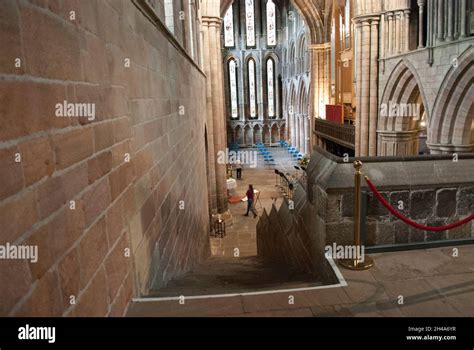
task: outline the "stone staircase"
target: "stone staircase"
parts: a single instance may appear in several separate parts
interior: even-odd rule
[[[315,286],[315,280],[311,278],[308,274],[301,273],[297,274],[285,269],[276,268],[260,259],[254,256],[252,257],[230,258],[214,257],[209,259],[181,277],[173,280],[169,281],[166,287],[158,289],[151,289],[148,297],[163,297],[194,296],[225,294],[234,294],[265,291],[290,288],[301,288],[309,286]]]

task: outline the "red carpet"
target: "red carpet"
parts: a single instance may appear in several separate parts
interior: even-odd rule
[[[240,202],[243,197],[244,199],[244,196],[234,195],[236,196],[228,196],[228,202],[231,203],[236,203]]]

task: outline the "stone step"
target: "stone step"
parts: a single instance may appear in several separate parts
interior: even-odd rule
[[[280,289],[302,288],[310,286],[316,286],[319,282],[310,276],[292,273],[283,269],[270,266],[264,263],[256,257],[226,258],[216,257],[208,260],[180,278],[169,281],[166,287],[159,289],[151,289],[148,297],[168,297],[205,295],[228,294],[275,290]]]

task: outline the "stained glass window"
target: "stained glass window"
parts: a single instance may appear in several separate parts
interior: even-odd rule
[[[255,62],[252,58],[248,62],[248,70],[249,92],[249,97],[250,113],[250,117],[254,119],[257,115],[256,94],[256,81],[255,77],[256,71]]]
[[[235,59],[234,61],[233,59],[229,61],[229,78],[230,88],[231,110],[231,116],[234,120],[238,118],[238,107],[237,86],[237,69]]]
[[[270,46],[274,46],[277,44],[276,35],[276,10],[275,5],[272,0],[268,0],[266,7],[267,29],[267,45]]]
[[[233,13],[233,6],[230,6],[224,17],[224,46],[227,47],[233,47],[234,45],[234,34]]]
[[[254,4],[254,0],[246,0],[245,4],[246,20],[246,24],[247,46],[249,47],[254,47],[255,45],[255,23]]]
[[[268,106],[268,116],[272,119],[275,115],[275,101],[274,68],[274,63],[272,59],[268,59],[267,62],[267,74]]]

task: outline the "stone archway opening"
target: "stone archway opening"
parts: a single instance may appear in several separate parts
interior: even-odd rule
[[[412,68],[402,61],[396,69],[394,70],[382,96],[379,113],[378,128],[378,143],[377,148],[379,156],[404,156],[417,155],[421,152],[427,152],[426,145],[427,125],[428,117],[422,92]],[[368,129],[370,125],[361,125],[361,127]]]
[[[458,60],[456,67],[453,66],[449,71],[437,98],[429,123],[430,127],[428,137],[428,146],[432,154],[445,153],[451,153],[455,152],[459,153],[472,152],[474,148],[473,136],[474,130],[474,62],[472,58],[474,54],[474,49],[471,47],[462,54]]]

